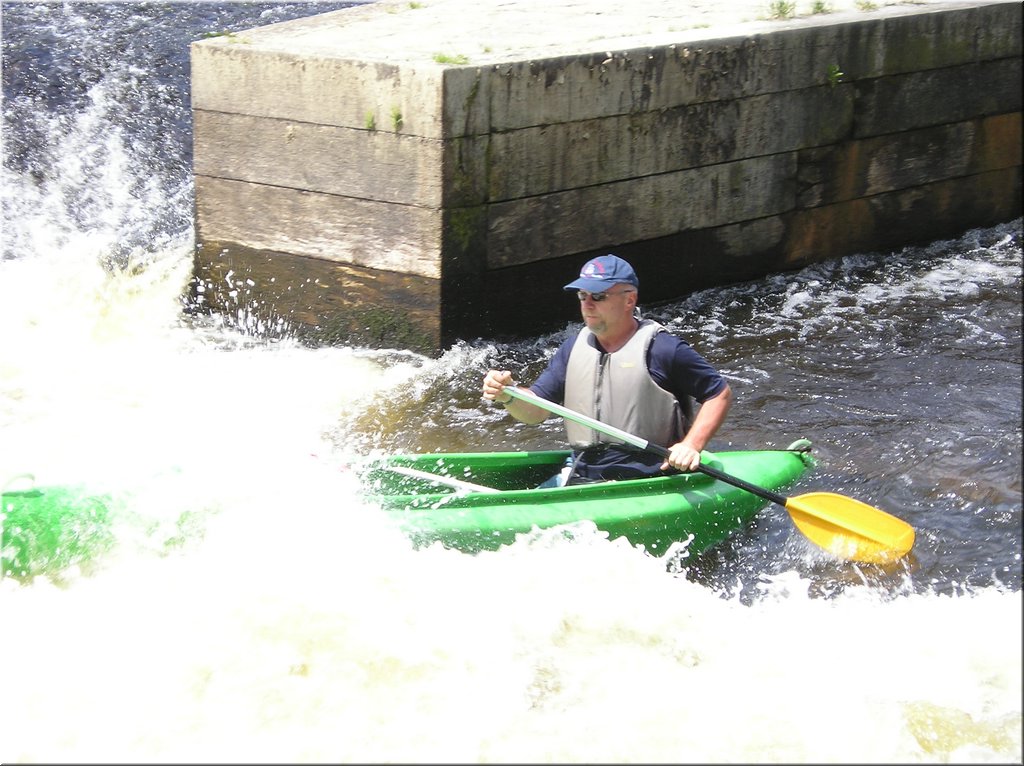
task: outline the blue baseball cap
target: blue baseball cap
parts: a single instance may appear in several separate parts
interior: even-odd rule
[[[583,290],[592,293],[604,292],[615,284],[622,283],[627,283],[639,288],[639,282],[635,272],[629,263],[615,255],[610,254],[592,258],[582,267],[578,279],[564,286],[565,291]]]

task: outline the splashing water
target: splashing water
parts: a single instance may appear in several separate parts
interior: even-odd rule
[[[718,449],[812,438],[820,465],[794,492],[824,489],[857,496],[912,522],[919,533],[913,559],[889,570],[838,562],[802,540],[783,510],[767,508],[752,528],[705,555],[652,557],[587,525],[533,534],[500,551],[469,556],[436,546],[417,551],[386,514],[363,500],[351,465],[376,453],[547,448],[562,444],[559,423],[522,427],[479,400],[479,379],[497,363],[529,381],[572,328],[515,344],[460,343],[435,360],[399,351],[307,347],[281,334],[268,339],[242,315],[212,318],[182,310],[193,250],[188,146],[187,43],[206,31],[249,26],[327,8],[326,4],[4,4],[4,253],[0,268],[0,481],[29,472],[41,484],[78,485],[109,498],[113,545],[97,558],[34,577],[0,579],[5,717],[0,733],[0,761],[874,762],[1004,762],[1021,760],[1020,221],[898,253],[865,254],[754,282],[708,290],[646,312],[688,338],[727,374],[738,397]]]

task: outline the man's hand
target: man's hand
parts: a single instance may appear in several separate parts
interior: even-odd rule
[[[684,472],[690,472],[695,471],[700,463],[700,451],[695,449],[685,442],[679,442],[669,449],[670,455],[661,466],[661,470],[667,470],[670,466]]]
[[[508,403],[513,398],[504,391],[504,387],[513,383],[512,375],[510,371],[489,370],[483,379],[482,394],[483,398],[503,404]]]

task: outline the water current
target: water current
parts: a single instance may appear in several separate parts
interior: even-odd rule
[[[188,44],[202,37],[342,7],[342,3],[3,3],[3,254],[0,263],[0,483],[28,473],[39,483],[82,486],[111,498],[116,545],[102,557],[51,574],[0,579],[3,724],[0,728],[0,761],[135,762],[1021,762],[1021,273],[1021,220],[896,252],[866,253],[747,283],[706,290],[644,311],[686,337],[728,377],[738,401],[711,449],[777,447],[807,437],[819,462],[790,493],[824,490],[853,496],[909,521],[918,532],[914,551],[896,566],[876,567],[834,559],[796,533],[785,509],[769,505],[750,528],[701,556],[652,556],[587,526],[528,536],[497,552],[468,555],[435,546],[419,550],[360,494],[350,466],[373,455],[398,452],[548,448],[562,445],[560,424],[517,425],[479,399],[479,378],[497,364],[528,381],[573,326],[510,344],[466,338],[434,360],[397,350],[305,346],[287,336],[267,338],[244,312],[210,317],[186,310],[193,240]]]

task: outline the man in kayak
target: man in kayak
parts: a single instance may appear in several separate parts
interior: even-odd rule
[[[700,461],[700,453],[724,421],[732,401],[732,391],[722,376],[688,344],[651,319],[641,319],[637,308],[639,281],[629,262],[609,253],[586,262],[578,278],[563,288],[578,295],[584,326],[578,335],[565,340],[536,381],[524,390],[671,450],[667,460],[618,442],[580,424],[565,420],[568,439],[575,455],[568,483],[653,476],[668,470],[695,471]],[[549,415],[549,411],[510,396],[503,388],[514,384],[510,371],[489,370],[483,379],[483,398],[502,404],[519,422],[538,424]],[[694,400],[701,405],[694,416]]]

